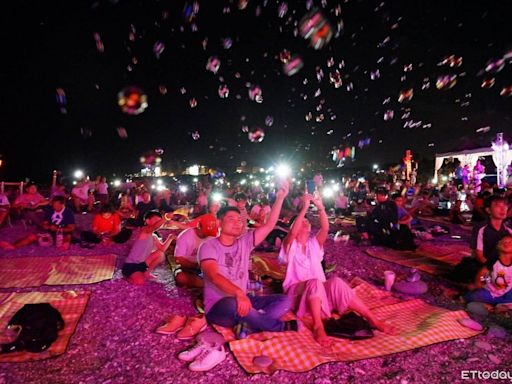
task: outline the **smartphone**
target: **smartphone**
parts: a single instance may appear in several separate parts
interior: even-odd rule
[[[307,193],[312,194],[315,192],[316,188],[314,180],[308,180],[307,179],[306,184]]]

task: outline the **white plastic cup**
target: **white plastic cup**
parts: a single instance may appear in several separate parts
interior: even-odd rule
[[[385,270],[384,275],[385,291],[391,291],[391,289],[395,281],[396,276],[394,272],[392,271],[386,271]]]

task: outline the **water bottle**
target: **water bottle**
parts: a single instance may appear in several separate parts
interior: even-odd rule
[[[64,230],[60,227],[59,227],[56,234],[56,247],[58,248],[62,247],[64,238],[63,231]]]

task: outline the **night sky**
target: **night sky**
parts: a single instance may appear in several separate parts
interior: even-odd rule
[[[243,10],[238,1],[196,1],[200,9],[190,21],[183,12],[195,2],[171,1],[20,1],[3,5],[1,74],[2,100],[0,153],[4,161],[0,179],[29,177],[43,179],[55,168],[67,173],[78,167],[92,175],[139,171],[139,157],[150,149],[163,148],[163,169],[199,163],[231,169],[244,161],[250,165],[267,166],[282,159],[297,164],[313,160],[317,166],[335,166],[330,154],[332,147],[357,146],[360,140],[370,139],[369,145],[357,150],[354,165],[362,167],[375,163],[399,162],[408,147],[423,159],[433,158],[434,153],[488,145],[499,131],[512,141],[512,97],[500,96],[501,89],[512,85],[511,56],[504,67],[485,72],[486,66],[512,52],[511,1],[288,1],[286,14],[280,16],[284,1],[249,1]],[[315,51],[301,35],[294,33],[300,20],[316,7],[330,23],[334,36],[324,48]],[[141,87],[148,98],[148,108],[136,117],[123,113],[117,104],[117,92],[130,85]],[[305,65],[296,75],[286,76],[278,55],[285,49],[301,57]],[[262,127],[267,134],[261,143],[251,143],[241,128]],[[452,89],[436,89],[436,78],[441,75],[458,75]],[[248,89],[252,84],[262,88],[262,104],[249,99]],[[216,75],[207,70],[205,64],[212,55],[222,62]],[[56,97],[58,87],[65,91],[67,113],[62,113]],[[408,103],[397,101],[401,90],[413,88],[414,96]],[[343,83],[338,89],[329,80],[329,72],[339,70]],[[462,58],[461,66],[438,65],[449,55]],[[220,98],[217,90],[222,83],[229,87],[229,97]],[[154,54],[155,43],[166,45],[159,58]],[[94,35],[99,34],[105,51],[98,50]],[[483,79],[496,81],[491,88],[481,88]],[[394,110],[394,119],[384,121],[385,110]],[[119,137],[118,127],[126,128],[127,138]],[[321,68],[325,76],[318,82],[317,67]],[[378,69],[381,76],[372,80],[370,74]],[[274,120],[271,126],[264,124],[268,115]],[[198,102],[194,109],[189,105],[192,97]],[[227,49],[224,39],[231,39],[232,45]],[[325,119],[318,123],[316,119],[322,113]],[[196,141],[191,134],[196,131],[200,134]],[[311,111],[311,121],[304,117]]]

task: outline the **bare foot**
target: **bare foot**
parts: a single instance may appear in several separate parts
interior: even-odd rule
[[[16,249],[13,245],[6,241],[0,241],[0,248],[7,250],[14,250]]]
[[[375,321],[372,325],[378,330],[384,333],[393,335],[396,334],[397,334],[397,329],[396,327],[385,322],[379,321]]]
[[[327,335],[323,326],[318,327],[314,328],[313,332],[315,340],[323,347],[327,347],[332,345],[332,342],[328,335]]]

